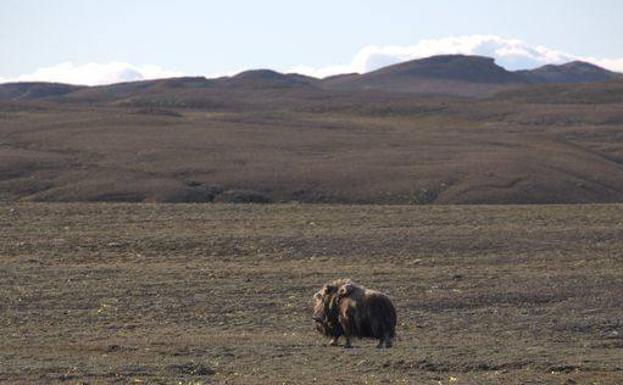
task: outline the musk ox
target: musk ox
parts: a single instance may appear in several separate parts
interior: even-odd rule
[[[377,291],[367,289],[348,279],[342,279],[327,284],[314,295],[315,304],[313,318],[316,324],[316,329],[321,333],[332,338],[330,345],[336,346],[340,336],[345,336],[345,347],[351,348],[351,337],[379,339],[378,349],[384,347],[391,348],[395,335],[395,329],[397,318],[394,305],[386,295]]]

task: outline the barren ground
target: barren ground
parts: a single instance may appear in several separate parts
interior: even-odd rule
[[[623,378],[623,205],[533,206],[396,206],[85,204],[21,204],[0,205],[0,383],[179,384],[363,384],[622,384]],[[394,299],[399,315],[398,340],[394,349],[376,350],[374,341],[356,341],[354,350],[326,346],[327,341],[315,333],[311,319],[311,296],[325,281],[348,276],[367,286],[384,291]]]

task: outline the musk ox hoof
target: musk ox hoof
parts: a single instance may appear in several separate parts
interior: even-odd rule
[[[337,339],[333,339],[329,342],[329,346],[338,346],[338,341]]]

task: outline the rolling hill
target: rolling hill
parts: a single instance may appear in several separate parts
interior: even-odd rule
[[[211,79],[200,77],[187,77],[122,83],[104,86],[89,87],[47,83],[16,83],[0,84],[0,100],[36,100],[40,99],[79,103],[123,102],[130,99],[181,100],[188,99],[190,105],[203,98],[217,99],[221,94],[226,101],[232,101],[231,93],[237,94],[237,99],[252,99],[253,94],[259,94],[262,99],[268,93],[298,91],[296,96],[304,97],[306,91],[316,98],[322,89],[321,98],[338,91],[349,93],[372,90],[393,93],[471,97],[487,97],[501,91],[517,89],[532,85],[551,84],[581,84],[623,79],[623,74],[612,72],[591,64],[577,61],[561,65],[548,65],[531,70],[509,71],[497,65],[492,58],[461,55],[443,55],[404,62],[364,74],[346,74],[320,79],[298,74],[283,74],[269,69],[244,71],[234,76]]]
[[[85,88],[80,86],[74,86],[65,84],[38,82],[21,82],[19,83],[12,83],[0,84],[0,100],[20,101],[25,100],[33,100],[51,97],[58,97]]]
[[[518,72],[506,71],[485,57],[443,56],[403,63],[366,74],[351,74],[321,79],[266,70],[247,71],[235,76],[215,79],[192,77],[135,82],[96,87],[83,87],[41,83],[0,84],[0,200],[61,201],[202,202],[322,202],[406,204],[623,202],[623,82],[617,75],[578,63]]]
[[[560,65],[547,65],[528,71],[518,71],[517,73],[523,75],[530,83],[537,84],[573,84],[582,83],[603,82],[617,79],[621,79],[621,74],[610,71],[589,63],[578,61],[572,62]]]
[[[496,65],[493,59],[475,56],[451,55],[445,55],[410,61],[383,68],[365,74],[327,79],[323,82],[323,86],[330,89],[349,89],[353,90],[370,89],[392,92],[457,95],[464,96],[476,96],[489,95],[501,90],[519,86],[526,83],[523,77]]]
[[[443,55],[400,63],[361,75],[354,74],[323,79],[322,86],[331,89],[349,89],[353,90],[372,89],[393,92],[471,96],[489,96],[504,90],[514,89],[537,84],[570,84],[600,82],[621,78],[621,74],[615,73],[591,64],[578,61],[561,65],[547,65],[533,70],[517,71],[509,71],[497,65],[492,58],[460,55]]]

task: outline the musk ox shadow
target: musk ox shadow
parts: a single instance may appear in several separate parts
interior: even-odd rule
[[[327,284],[314,295],[314,313],[313,318],[315,322],[317,331],[331,339],[330,345],[337,346],[339,337],[344,336],[346,349],[352,347],[351,338],[367,338],[380,340],[377,347],[392,347],[395,336],[395,329],[397,322],[396,310],[390,299],[384,294],[377,291],[367,289],[348,279],[340,279]]]

